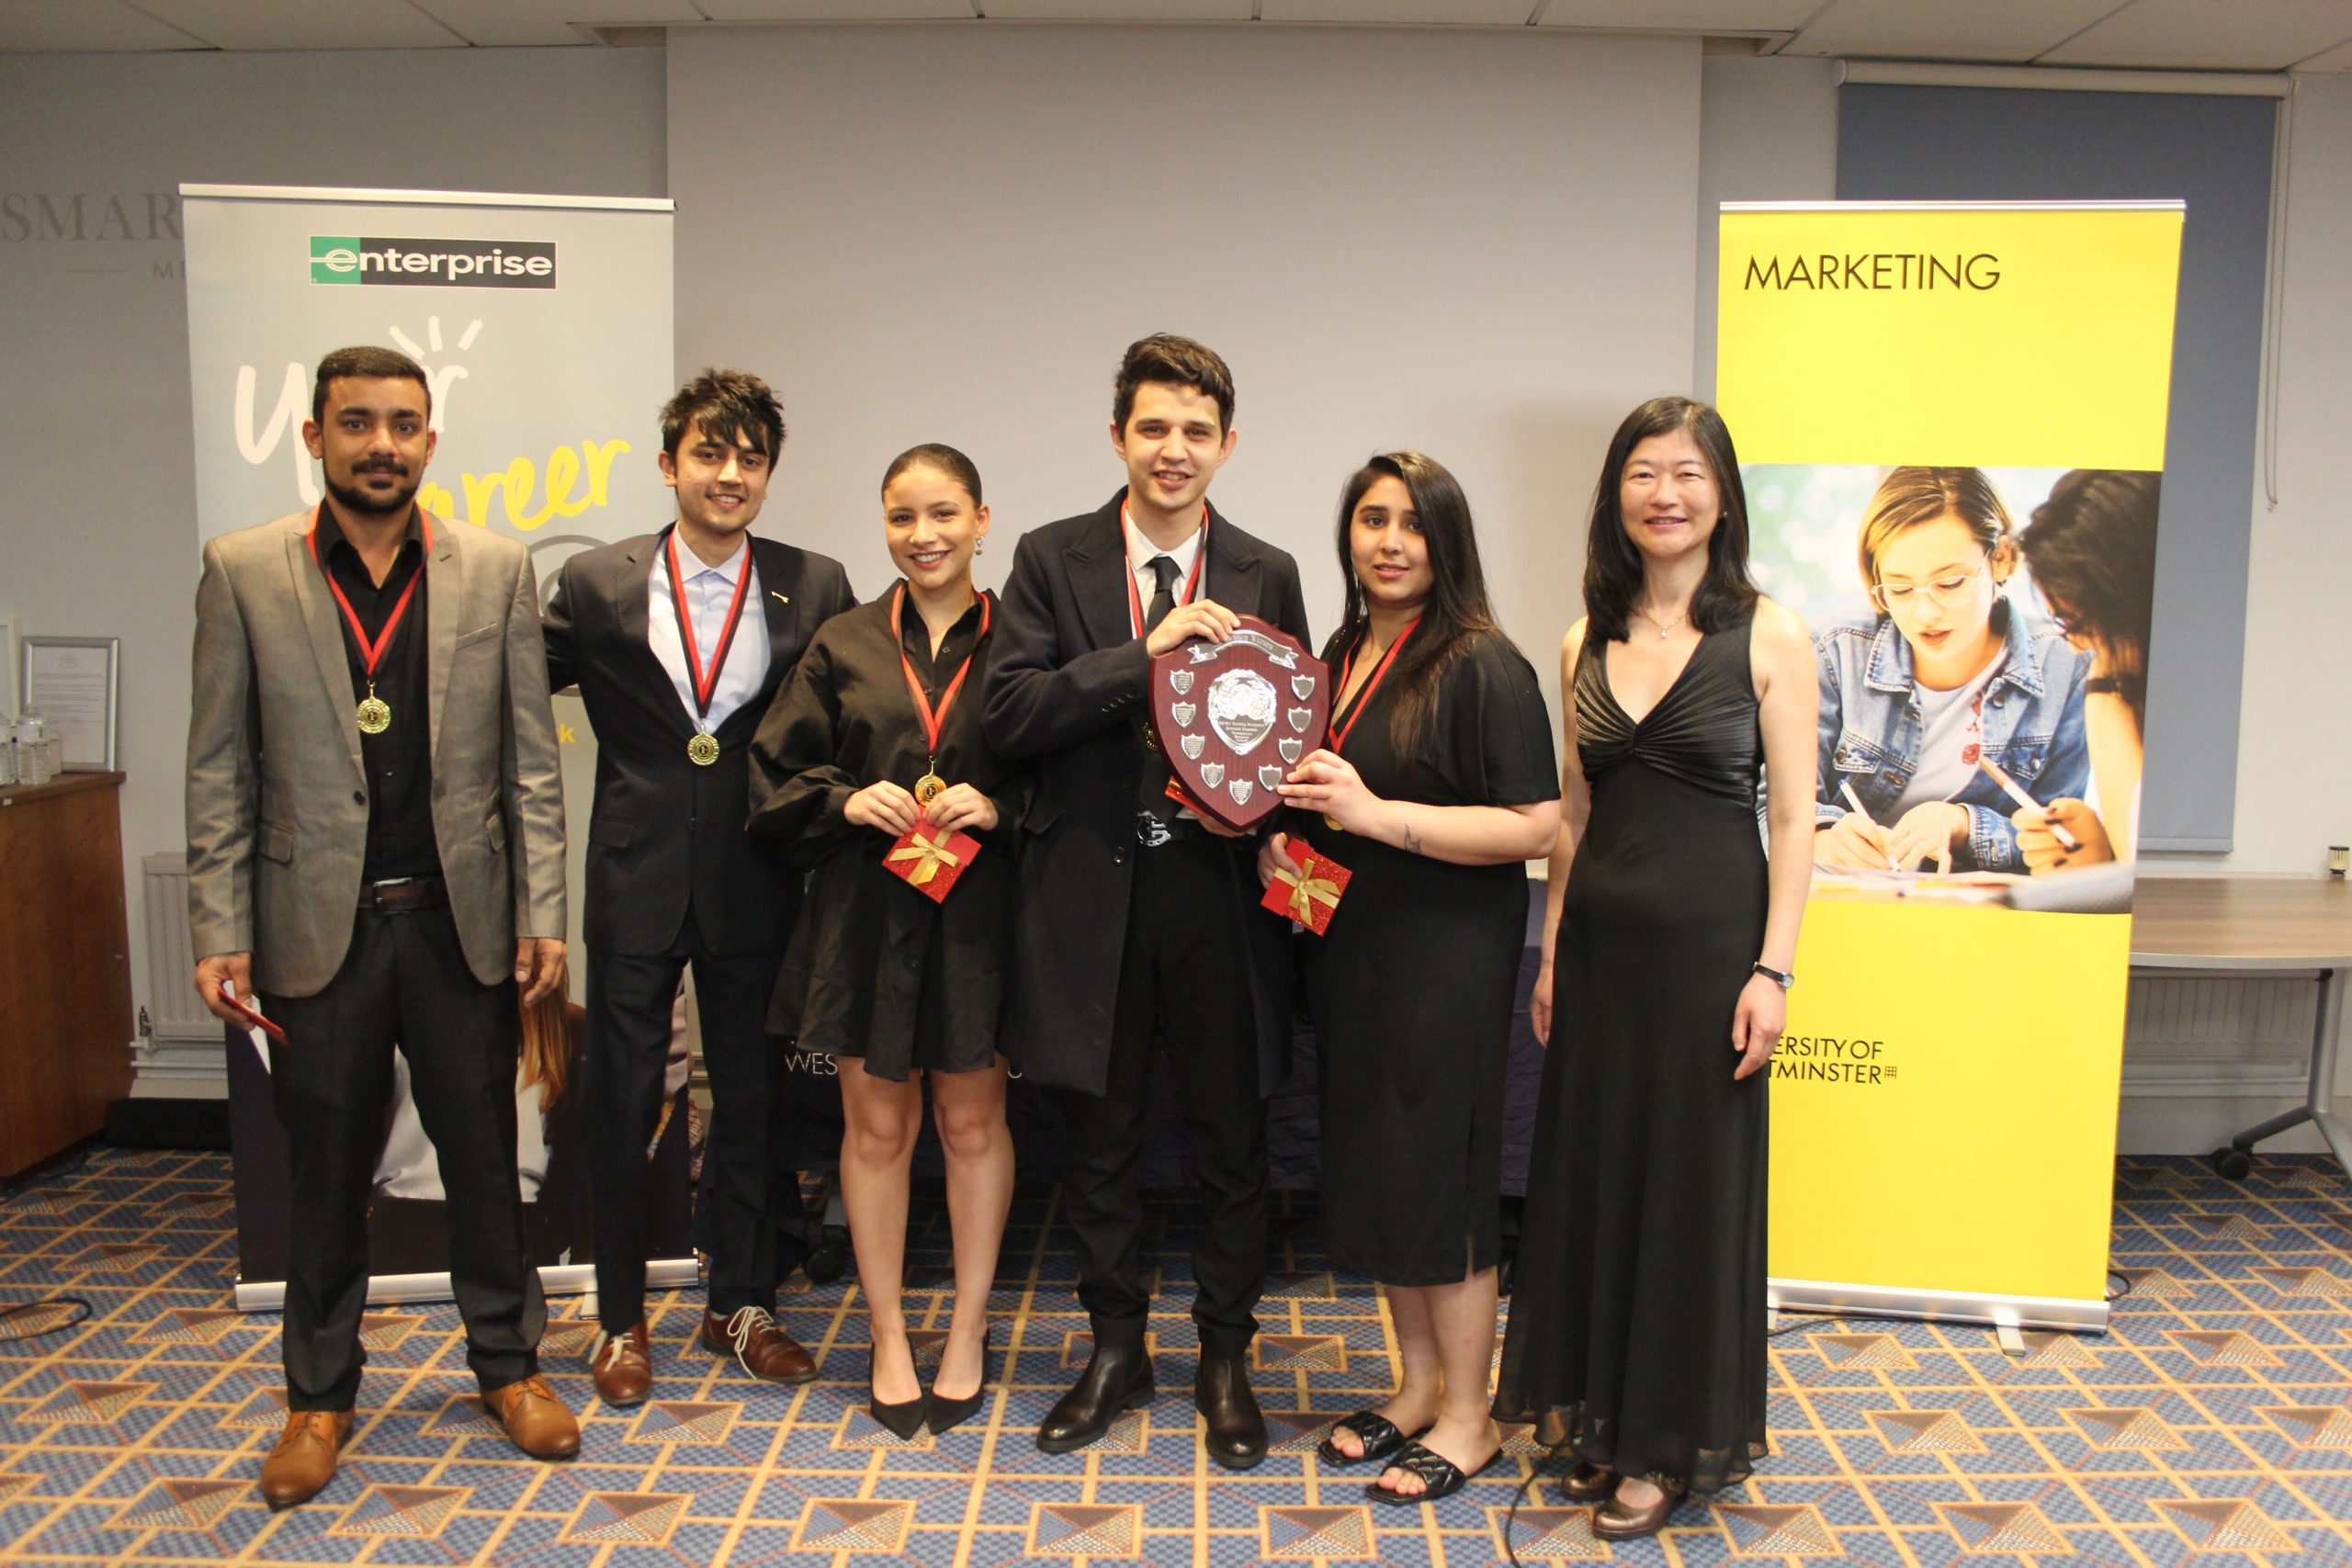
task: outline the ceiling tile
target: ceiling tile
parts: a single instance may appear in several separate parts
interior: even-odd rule
[[[1550,0],[1538,21],[1541,26],[1655,32],[1758,33],[1792,31],[1819,9],[1822,0]]]
[[[11,0],[0,7],[0,52],[173,51],[205,47],[205,41],[158,21],[117,0]]]
[[[2123,0],[1971,0],[1970,4],[1924,3],[1920,0],[1834,0],[1781,51],[1782,54],[1857,58],[1917,58],[2018,64],[2029,61],[2115,10]]]
[[[228,50],[323,50],[462,46],[465,40],[405,0],[139,0],[140,7],[159,20]]]
[[[1260,0],[1259,17],[1262,21],[1359,24],[1475,26],[1524,26],[1541,0]]]
[[[2261,0],[2261,4],[2216,4],[2214,0],[2136,0],[2039,57],[2039,63],[2088,66],[2111,65],[2173,69],[2278,70],[2352,39],[2352,0]]]
[[[481,46],[575,45],[591,42],[579,28],[602,26],[697,24],[706,19],[691,0],[408,0],[412,4],[469,42]]]
[[[978,0],[979,9],[989,17],[1006,19],[1212,21],[1250,20],[1254,13],[1253,0]]]
[[[2337,73],[2352,71],[2352,40],[2298,62],[2294,68],[2300,72]]]
[[[978,14],[971,0],[695,0],[699,9],[713,21],[894,21],[912,19],[971,19]]]

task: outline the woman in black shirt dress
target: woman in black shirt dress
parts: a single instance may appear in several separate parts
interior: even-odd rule
[[[810,868],[808,890],[778,979],[770,1029],[837,1059],[845,1117],[841,1184],[871,1325],[870,1409],[877,1421],[906,1438],[926,1420],[939,1432],[971,1416],[982,1397],[989,1294],[1015,1170],[1004,1111],[1007,1066],[996,1034],[1012,925],[1012,849],[1024,774],[985,745],[978,694],[985,684],[995,601],[973,587],[972,562],[989,526],[978,471],[959,451],[936,445],[916,447],[893,462],[882,485],[888,547],[904,579],[875,601],[834,617],[820,630],[763,722],[754,745],[751,829],[790,840],[796,862]],[[915,1371],[900,1303],[910,1158],[921,1123],[925,1077],[945,1158],[956,1288],[952,1322],[933,1387],[926,1393]],[[931,829],[967,832],[982,845],[939,903],[885,866],[891,846],[917,825],[919,812]]]
[[[1550,722],[1534,671],[1494,623],[1466,502],[1450,472],[1409,451],[1375,457],[1349,481],[1340,513],[1338,548],[1348,588],[1344,623],[1324,652],[1337,680],[1329,744],[1302,758],[1283,792],[1303,822],[1303,844],[1352,874],[1324,937],[1307,940],[1306,974],[1321,1061],[1325,1233],[1332,1260],[1385,1284],[1402,1361],[1401,1384],[1383,1406],[1345,1416],[1319,1450],[1327,1463],[1389,1461],[1370,1497],[1404,1505],[1449,1495],[1498,1451],[1486,1386],[1495,1340],[1501,1114],[1508,1046],[1529,902],[1524,861],[1550,849],[1558,827],[1558,784]],[[1261,873],[1295,869],[1296,841],[1277,833],[1261,855]]]

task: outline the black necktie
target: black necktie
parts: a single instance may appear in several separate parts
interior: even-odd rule
[[[1147,564],[1154,575],[1155,588],[1146,614],[1144,631],[1147,636],[1159,626],[1174,608],[1173,586],[1177,573],[1176,562],[1170,557],[1162,553],[1152,558]]]
[[[1179,807],[1163,794],[1170,775],[1167,762],[1159,753],[1150,729],[1148,716],[1139,721],[1144,754],[1138,778],[1138,810],[1162,823],[1173,819]],[[1176,563],[1166,554],[1154,556],[1147,564],[1154,575],[1155,588],[1146,615],[1144,630],[1147,636],[1171,613],[1175,604],[1173,587],[1177,572]],[[1154,842],[1165,840],[1164,829]]]

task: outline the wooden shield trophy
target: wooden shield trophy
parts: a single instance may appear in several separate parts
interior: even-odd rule
[[[1150,673],[1149,711],[1153,733],[1191,807],[1237,832],[1251,829],[1283,803],[1276,788],[1305,753],[1324,742],[1332,694],[1328,669],[1294,637],[1261,620],[1245,615],[1234,635],[1223,643],[1195,638],[1153,660]]]

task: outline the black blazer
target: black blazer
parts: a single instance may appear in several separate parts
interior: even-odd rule
[[[1027,1078],[1099,1095],[1104,1085],[1136,854],[1136,789],[1143,757],[1136,728],[1148,684],[1149,655],[1133,630],[1120,510],[1125,489],[1098,511],[1037,527],[1018,541],[986,688],[984,724],[990,745],[1004,757],[1039,759],[1035,795],[1024,820],[1013,984],[1005,1034]],[[1234,611],[1272,623],[1311,647],[1296,566],[1290,555],[1243,532],[1212,509],[1201,593]],[[1247,931],[1250,984],[1256,1001],[1261,1092],[1270,1092],[1286,1073],[1291,1035],[1289,925],[1260,908],[1252,839],[1234,843],[1233,916]]]
[[[798,908],[800,883],[780,846],[746,833],[749,745],[770,702],[821,623],[856,603],[839,562],[775,540],[752,537],[770,660],[762,688],[715,731],[722,754],[708,767],[695,765],[685,751],[695,728],[648,637],[649,587],[664,536],[657,533],[573,555],[561,568],[543,624],[551,690],[577,685],[599,745],[586,862],[584,938],[591,951],[649,956],[670,951],[691,903],[700,937],[718,954],[782,950]],[[739,637],[756,629],[748,604]]]

